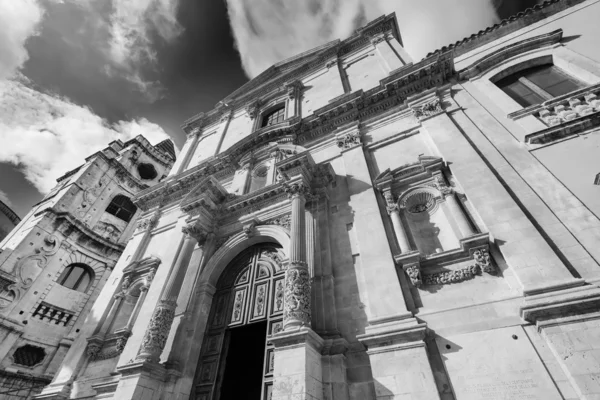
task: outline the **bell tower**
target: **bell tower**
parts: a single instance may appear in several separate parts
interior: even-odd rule
[[[137,193],[158,183],[168,175],[176,157],[173,143],[169,139],[152,146],[144,137],[138,136],[124,143],[119,140],[113,141],[104,149],[88,157],[84,164],[59,178],[53,190],[44,197],[0,244],[0,387],[7,388],[8,382],[18,396],[33,394],[50,381],[85,321],[90,309],[133,233],[139,211],[130,199]]]

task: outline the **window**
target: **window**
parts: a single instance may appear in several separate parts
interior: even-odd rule
[[[121,195],[116,195],[106,209],[106,212],[109,213],[126,222],[129,222],[137,210],[136,206],[132,203],[130,199],[125,196]]]
[[[524,107],[540,104],[555,97],[563,95],[583,87],[585,85],[573,78],[557,67],[553,65],[542,65],[521,70],[497,81],[495,84],[514,100]]]
[[[261,127],[271,126],[272,125],[277,124],[284,121],[285,117],[285,104],[280,104],[273,109],[262,117],[262,122]]]
[[[42,362],[46,354],[44,349],[40,347],[28,345],[17,348],[13,355],[13,359],[15,364],[32,367]]]
[[[140,163],[137,168],[139,174],[141,178],[142,179],[146,180],[150,180],[155,179],[158,174],[155,168],[152,164],[146,163]]]
[[[82,264],[74,264],[66,267],[61,275],[58,280],[59,284],[70,289],[82,292],[86,292],[92,280],[92,275],[88,267]]]

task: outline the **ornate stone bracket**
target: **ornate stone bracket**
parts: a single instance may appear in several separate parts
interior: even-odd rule
[[[409,264],[403,265],[403,269],[413,285],[413,286],[418,287],[417,288],[421,286],[422,282],[421,275],[420,266],[418,262],[417,262]]]
[[[138,221],[136,229],[140,231],[151,230],[155,228],[158,223],[159,219],[159,215],[155,214],[151,216]]]
[[[301,92],[304,87],[301,81],[297,80],[285,84],[284,86],[286,90],[288,97],[292,100],[300,97]]]
[[[248,115],[251,120],[254,120],[258,114],[260,106],[259,102],[258,101],[254,101],[252,102],[246,106],[246,111]]]

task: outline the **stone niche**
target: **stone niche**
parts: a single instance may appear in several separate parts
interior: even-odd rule
[[[436,342],[457,399],[464,400],[555,400],[563,399],[521,326],[516,326],[446,337],[436,337]]]

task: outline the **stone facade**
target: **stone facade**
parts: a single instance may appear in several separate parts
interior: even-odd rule
[[[551,0],[414,63],[405,52],[394,15],[380,17],[341,42],[334,42],[275,65],[224,99],[211,111],[194,116],[182,126],[188,138],[168,177],[133,196],[139,211],[136,228],[82,323],[60,345],[61,355],[48,371],[55,376],[36,399],[210,399],[251,398],[268,400],[515,399],[597,399],[600,395],[599,323],[600,289],[600,196],[598,155],[600,59],[596,19],[600,12],[600,0]],[[580,86],[575,90],[524,108],[500,86],[499,80],[528,68],[552,64]],[[42,235],[37,258],[50,256],[60,243]],[[21,334],[21,317],[11,321],[15,338]],[[15,339],[0,348],[13,348]]]
[[[158,182],[168,174],[175,160],[172,142],[153,146],[140,136],[125,143],[115,141],[102,151],[88,157],[85,164],[60,178],[57,185],[10,233],[0,244],[0,335],[2,342],[0,346],[0,399],[29,399],[49,383],[60,367],[67,353],[86,326],[101,317],[90,313],[91,309],[136,227],[135,206],[127,213],[123,202],[115,203],[115,199],[126,199]],[[101,338],[101,343],[104,347],[118,339],[111,334]],[[130,303],[131,290],[124,298],[124,304]],[[121,311],[127,310],[125,304]]]
[[[16,213],[2,201],[0,201],[0,241],[4,239],[8,234],[20,221],[20,219]]]

